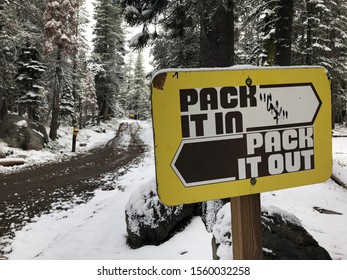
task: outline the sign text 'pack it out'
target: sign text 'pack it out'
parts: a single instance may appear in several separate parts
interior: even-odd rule
[[[196,69],[192,70],[177,69],[158,72],[153,79],[152,88],[152,107],[158,192],[162,201],[169,205],[181,204],[250,194],[316,183],[327,180],[331,173],[331,116],[330,83],[325,69],[320,67],[274,68],[257,68]]]

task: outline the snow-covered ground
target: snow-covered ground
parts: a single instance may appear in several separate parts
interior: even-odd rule
[[[200,218],[194,218],[187,228],[160,246],[145,246],[136,250],[128,248],[126,241],[125,207],[132,193],[136,191],[139,186],[153,184],[155,175],[151,124],[146,122],[140,122],[142,129],[142,139],[151,147],[142,161],[130,167],[126,173],[118,178],[118,185],[123,186],[110,191],[96,190],[95,195],[88,203],[79,205],[65,211],[59,211],[38,217],[35,222],[27,224],[23,229],[17,232],[14,241],[7,247],[7,256],[10,260],[19,259],[29,260],[36,259],[72,260],[70,259],[89,260],[115,259],[122,260],[156,260],[165,259],[182,260],[186,259],[195,260],[208,260],[212,258],[211,243],[211,234],[207,232]],[[324,183],[261,194],[261,200],[264,207],[274,206],[294,214],[308,231],[330,254],[332,258],[336,260],[340,259],[347,260],[347,190],[337,185],[331,180]],[[347,183],[347,137],[333,138],[333,173]],[[90,136],[91,131],[80,132],[79,137],[85,133],[85,137],[89,139],[88,144],[97,135],[101,137],[100,141],[104,143],[114,135],[114,131]],[[343,215],[328,215],[317,212],[313,207],[319,207],[341,213]],[[228,258],[228,253],[225,253],[224,258]],[[27,155],[31,158],[35,155]],[[52,154],[52,158],[57,157]]]
[[[49,142],[45,149],[40,151],[30,150],[25,151],[20,149],[8,147],[7,144],[0,140],[0,149],[8,155],[8,158],[22,158],[25,160],[25,164],[11,167],[4,167],[0,165],[0,174],[4,173],[15,172],[22,168],[25,168],[31,165],[42,164],[51,161],[60,161],[63,157],[65,158],[72,157],[79,154],[87,152],[92,149],[105,144],[116,135],[117,129],[120,122],[119,120],[113,120],[106,123],[102,123],[98,126],[93,126],[82,129],[78,132],[76,148],[76,152],[72,152],[72,147],[73,127],[61,126],[58,131],[58,140],[55,142]],[[48,126],[45,130],[49,131]]]

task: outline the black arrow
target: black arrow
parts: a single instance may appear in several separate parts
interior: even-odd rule
[[[176,159],[173,163],[173,165],[181,176],[181,180],[185,181],[185,185],[198,182],[201,183],[216,180],[224,180],[222,179],[237,177],[238,173],[238,168],[237,159],[246,157],[247,152],[244,137],[242,135],[240,138],[189,143],[189,142],[184,143]]]
[[[257,148],[255,153],[247,154],[247,135],[239,135],[231,138],[205,139],[183,140],[175,156],[171,165],[185,187],[189,187],[238,180],[255,177],[261,177],[280,174],[290,172],[295,172],[312,169],[314,168],[314,160],[313,147],[298,147],[288,150],[282,148],[275,152],[265,152],[265,144]],[[262,132],[264,138],[267,132]]]

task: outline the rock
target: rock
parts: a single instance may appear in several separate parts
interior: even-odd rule
[[[210,201],[202,202],[200,206],[200,211],[199,215],[201,216],[202,220],[205,225],[207,231],[211,233],[215,224],[217,219],[216,215],[223,206],[227,203],[226,200],[212,200],[214,201]]]
[[[318,242],[305,230],[296,216],[278,208],[274,207],[266,208],[262,207],[262,227],[263,253],[264,259],[279,260],[330,260],[331,258],[328,252],[318,244]],[[230,203],[227,203],[217,214],[217,218],[215,226],[213,228],[213,235],[215,242],[214,258],[228,259],[232,258],[231,246],[232,242],[231,233],[231,218]]]
[[[44,126],[36,122],[28,120],[21,116],[10,114],[4,116],[3,120],[0,123],[0,135],[1,139],[7,143],[10,147],[19,148],[26,150],[41,150],[48,141],[48,136],[46,130]]]
[[[330,260],[331,258],[328,252],[318,244],[318,243],[305,229],[301,224],[297,217],[287,212],[275,207],[267,208],[262,208],[263,241],[263,247],[269,250],[263,255],[268,259],[303,260]]]
[[[157,194],[155,180],[153,179],[150,183],[150,188],[147,184],[138,188],[131,196],[125,210],[128,236],[127,237],[128,244],[133,248],[138,248],[144,245],[158,245],[169,239],[175,231],[182,229],[192,217],[194,212],[194,205],[172,206],[174,207],[167,206],[161,203]]]
[[[6,158],[6,154],[5,153],[0,146],[0,160],[2,158]]]

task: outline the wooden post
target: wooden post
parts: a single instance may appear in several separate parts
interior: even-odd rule
[[[232,234],[233,256],[233,260],[259,260],[263,259],[262,244],[261,217],[260,194],[242,196],[231,198],[232,226]]]
[[[73,130],[72,146],[72,152],[75,152],[76,150],[76,143],[77,139],[78,129],[77,127],[74,127]]]

